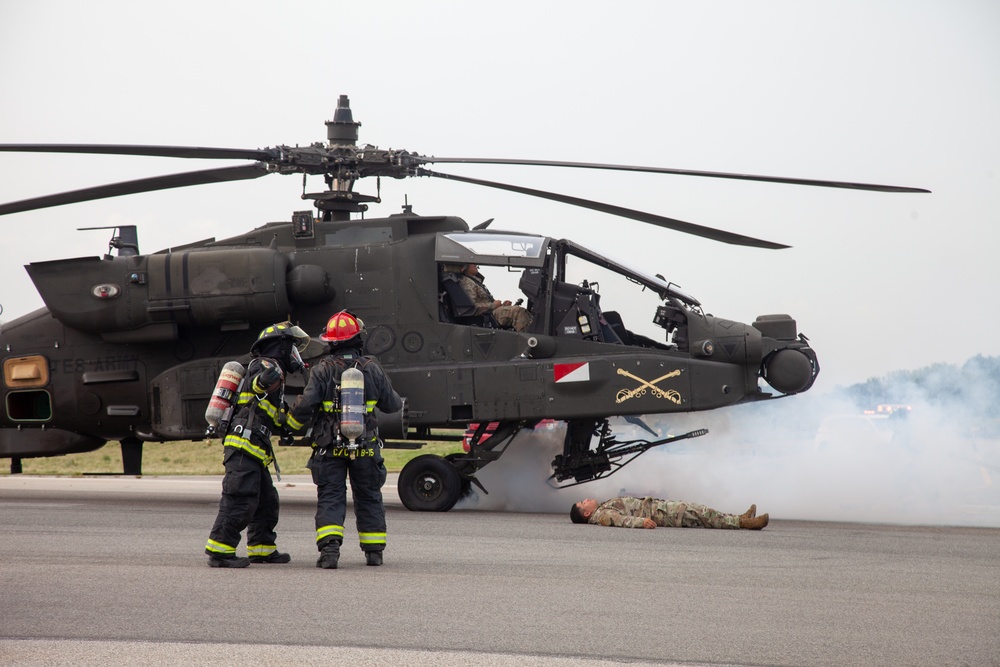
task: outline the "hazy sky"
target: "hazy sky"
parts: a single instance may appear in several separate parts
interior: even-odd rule
[[[896,370],[999,354],[1000,227],[1000,4],[992,1],[674,2],[252,2],[142,2],[5,0],[0,6],[0,143],[143,143],[251,148],[322,141],[339,94],[349,94],[363,142],[433,155],[575,160],[895,184],[928,188],[933,194],[888,194],[682,177],[515,167],[441,166],[439,170],[581,196],[792,245],[781,252],[729,246],[551,202],[434,179],[382,182],[383,203],[368,215],[396,213],[406,197],[418,213],[459,215],[472,224],[495,217],[493,226],[574,239],[678,284],[716,315],[747,322],[764,313],[790,313],[816,348],[823,370],[816,388],[832,388]],[[143,252],[240,233],[303,208],[300,178],[271,176],[256,181],[202,186],[54,208],[0,218],[0,319],[9,320],[43,305],[22,266],[33,261],[103,254],[111,232],[75,230],[80,227],[137,224]],[[151,158],[6,154],[0,154],[0,202],[84,187],[232,163]]]

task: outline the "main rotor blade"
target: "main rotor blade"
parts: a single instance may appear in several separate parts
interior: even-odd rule
[[[180,173],[94,187],[8,203],[0,205],[0,215],[4,215],[74,203],[113,197],[196,185],[258,178],[268,173],[265,165],[261,163],[250,165]]]
[[[275,153],[266,149],[234,149],[222,148],[144,145],[86,144],[0,144],[0,152],[67,153],[126,155],[211,159],[248,159],[265,161],[275,158]]]
[[[730,244],[773,249],[782,249],[790,246],[767,241],[644,212],[576,197],[500,183],[435,172],[420,168],[417,174],[495,188],[565,203],[647,223],[677,231]]]
[[[908,193],[930,193],[927,189],[897,186],[809,179],[779,177],[734,173],[690,170],[609,164],[574,162],[535,160],[479,158],[444,158],[420,156],[412,156],[418,161],[429,163],[455,163],[563,167],[626,171],[707,177],[729,179],[780,183],[833,188],[855,189],[885,192]]]

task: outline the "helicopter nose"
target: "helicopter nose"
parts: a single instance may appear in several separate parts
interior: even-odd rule
[[[775,352],[767,357],[762,364],[762,377],[770,386],[784,394],[795,394],[807,389],[813,384],[817,370],[811,358],[802,349],[794,348],[785,348]]]

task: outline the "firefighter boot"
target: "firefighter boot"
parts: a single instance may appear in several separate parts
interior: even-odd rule
[[[266,563],[281,564],[291,562],[290,554],[286,553],[282,553],[276,550],[265,556],[253,556],[249,557],[250,563]]]
[[[756,505],[752,504],[748,510],[744,514],[739,515],[741,519],[752,519],[756,517]]]
[[[220,555],[210,555],[208,562],[210,567],[217,568],[243,568],[248,567],[250,563],[250,559],[245,557],[237,557],[233,555],[224,556]]]
[[[760,530],[768,525],[769,518],[767,513],[766,513],[754,518],[745,518],[744,516],[740,516],[739,522],[739,526],[741,529]]]
[[[330,541],[322,546],[319,558],[316,565],[318,568],[329,569],[337,569],[340,553],[340,542],[336,541]]]
[[[367,551],[365,555],[366,555],[366,565],[371,566],[381,566],[383,563],[383,555],[382,551]]]

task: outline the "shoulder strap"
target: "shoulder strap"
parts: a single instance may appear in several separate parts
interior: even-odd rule
[[[368,355],[364,355],[349,361],[341,357],[332,356],[323,358],[323,361],[330,364],[334,367],[336,377],[338,381],[341,374],[349,367],[364,369],[370,363],[376,359],[372,356]]]

